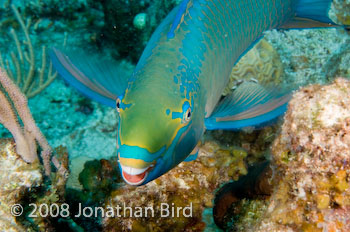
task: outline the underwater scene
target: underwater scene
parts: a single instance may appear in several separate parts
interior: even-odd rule
[[[134,231],[139,232],[174,231],[350,231],[350,0],[73,0],[0,0],[0,231]]]

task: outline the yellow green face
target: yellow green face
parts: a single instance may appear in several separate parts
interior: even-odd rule
[[[160,97],[154,96],[143,97],[141,93],[134,96],[127,95],[123,100],[124,105],[129,105],[131,106],[121,110],[120,115],[121,128],[120,135],[121,144],[126,144],[130,146],[138,146],[146,149],[151,153],[155,153],[163,147],[169,145],[169,138],[173,137],[176,130],[182,126],[182,118],[172,118],[172,112],[182,112],[182,104],[177,104],[169,105],[170,101],[166,101],[166,99]],[[132,98],[132,100],[128,99]]]
[[[139,185],[141,181],[145,181],[146,175],[150,169],[157,169],[156,167],[159,163],[166,153],[173,154],[169,150],[176,138],[179,138],[184,128],[188,127],[191,121],[192,112],[190,100],[182,98],[173,93],[157,91],[153,92],[146,88],[143,88],[136,91],[126,91],[125,96],[121,97],[117,101],[117,106],[119,100],[119,117],[118,140],[117,144],[118,152],[118,157],[122,174],[126,182],[130,184]],[[163,170],[159,171],[162,174],[168,170]],[[160,174],[152,174],[158,178]],[[175,162],[175,158],[170,157]]]

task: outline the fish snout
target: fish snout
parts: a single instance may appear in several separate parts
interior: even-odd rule
[[[154,153],[150,153],[147,149],[136,146],[121,145],[118,151],[118,159],[121,173],[124,180],[127,184],[134,185],[140,185],[144,183],[149,175],[152,170],[156,165],[159,159],[163,153],[165,149],[165,147]]]

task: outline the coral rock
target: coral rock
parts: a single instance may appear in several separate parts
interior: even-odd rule
[[[206,142],[200,149],[198,158],[194,161],[190,162],[184,162],[166,174],[144,186],[137,187],[125,186],[113,192],[110,197],[106,202],[105,208],[110,206],[114,207],[121,206],[121,217],[106,217],[104,220],[104,231],[110,231],[203,231],[206,223],[202,221],[203,210],[213,207],[213,202],[215,191],[220,185],[233,179],[238,179],[239,175],[246,174],[247,170],[244,160],[247,154],[245,151],[231,148],[230,150],[222,150],[215,142]],[[175,216],[161,217],[160,205],[163,203],[167,204],[171,207],[188,207],[192,205],[192,216],[188,217],[181,211],[178,217],[176,212]],[[132,208],[140,207],[144,209],[151,206],[154,210],[154,216],[140,217],[130,217],[130,215],[123,215],[125,205]]]
[[[349,181],[350,171],[350,81],[339,78],[333,84],[325,86],[315,85],[303,88],[295,94],[288,107],[281,133],[275,141],[272,149],[274,161],[281,180],[272,195],[267,208],[267,213],[254,231],[350,231],[350,201],[350,185]]]
[[[334,0],[332,3],[331,9],[329,13],[331,19],[339,24],[350,25],[350,1],[348,0]]]
[[[39,187],[42,183],[42,169],[39,162],[29,164],[22,160],[22,158],[15,152],[15,143],[10,139],[0,139],[0,214],[0,227],[2,231],[25,231],[24,227],[16,221],[16,218],[11,214],[11,210],[21,211],[20,209],[12,208],[13,204],[18,204],[23,196],[28,194],[32,188]]]
[[[284,72],[282,63],[278,54],[276,50],[263,38],[259,43],[255,45],[252,49],[248,51],[246,55],[242,57],[238,63],[233,67],[230,77],[230,81],[223,94],[224,96],[230,93],[232,88],[241,81],[253,79],[258,81],[263,84],[267,83],[271,83],[278,84],[282,82],[281,77]]]

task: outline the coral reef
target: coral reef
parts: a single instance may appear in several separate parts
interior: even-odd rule
[[[79,180],[83,190],[81,190],[67,186],[65,201],[70,207],[70,211],[71,215],[77,215],[81,214],[81,208],[97,208],[104,204],[105,199],[109,196],[111,192],[119,187],[123,181],[119,173],[117,161],[116,159],[108,160],[103,159],[101,160],[92,160],[85,162],[83,171],[79,175]],[[66,221],[64,225],[70,226],[74,223],[86,231],[101,231],[102,229],[100,217],[89,217],[80,216],[76,217],[72,217],[70,221]]]
[[[258,221],[263,217],[266,212],[267,206],[267,200],[263,198],[252,199],[244,198],[240,201],[236,202],[230,206],[231,212],[234,216],[232,217],[230,222],[228,222],[227,226],[224,231],[251,231],[251,227]]]
[[[232,89],[236,86],[236,84],[244,80],[248,80],[252,79],[258,81],[263,84],[272,83],[276,85],[281,83],[284,72],[283,66],[278,53],[265,39],[261,39],[254,47],[245,54],[233,68],[230,76],[230,80],[228,84],[223,93],[224,97],[225,96],[230,93]]]
[[[258,226],[252,230],[257,231],[349,231],[350,220],[349,216],[350,206],[350,185],[349,181],[350,171],[350,107],[350,81],[339,78],[333,84],[325,86],[315,85],[303,88],[295,94],[289,105],[281,133],[275,141],[272,148],[274,161],[277,173],[281,178],[269,201],[266,212]]]
[[[225,231],[245,231],[250,228],[252,224],[254,224],[263,216],[266,211],[267,202],[275,184],[277,183],[278,179],[276,178],[272,178],[273,171],[267,160],[263,162],[257,163],[250,167],[249,167],[247,175],[243,176],[237,181],[225,184],[217,191],[214,202],[213,215],[216,225]]]
[[[123,181],[117,169],[118,166],[116,161],[110,161],[104,159],[100,160],[95,160],[89,161],[84,164],[84,169],[79,175],[79,181],[83,187],[84,192],[88,194],[90,199],[96,202],[104,199],[111,191],[114,185]]]
[[[9,130],[13,137],[14,141],[10,139],[0,139],[0,181],[1,185],[0,192],[0,199],[1,203],[0,214],[0,228],[9,231],[23,231],[33,227],[48,228],[49,220],[39,215],[31,220],[25,220],[29,205],[20,205],[21,201],[29,201],[36,200],[37,205],[44,203],[49,204],[55,203],[62,199],[65,191],[65,185],[68,175],[68,153],[62,148],[56,150],[57,156],[52,157],[52,161],[56,169],[56,173],[51,173],[51,158],[52,150],[43,134],[37,126],[29,110],[26,97],[21,93],[19,89],[11,80],[4,71],[0,69],[0,81],[1,85],[0,98],[0,123]],[[41,146],[41,157],[42,157],[46,175],[51,177],[51,183],[50,187],[43,185],[42,167],[37,156],[37,148],[36,141]],[[39,196],[41,195],[33,189],[44,186],[44,196]],[[23,126],[19,123],[18,114]],[[33,220],[35,225],[30,225]],[[21,216],[21,218],[15,218],[15,216]]]
[[[336,76],[343,76],[350,77],[350,68],[348,64],[349,64],[350,60],[350,40],[348,37],[348,39],[343,45],[339,47],[339,49],[330,56],[328,60],[322,68],[324,74],[327,79],[327,80],[332,81],[335,75]]]
[[[329,13],[331,19],[335,22],[341,25],[350,25],[350,1],[348,0],[333,0],[330,12]]]
[[[104,231],[125,231],[129,230],[138,231],[162,231],[166,230],[177,231],[199,231],[204,230],[205,224],[202,217],[204,210],[213,207],[214,192],[220,185],[233,179],[237,180],[240,175],[248,173],[246,167],[244,160],[247,154],[245,151],[231,147],[223,149],[215,142],[208,141],[200,148],[198,157],[195,161],[182,163],[171,171],[152,182],[140,187],[124,186],[113,192],[110,197],[105,203],[105,208],[121,206],[120,217],[106,217],[104,220]],[[174,216],[168,215],[166,218],[160,209],[161,203],[168,204],[170,208],[187,207],[192,206],[192,217],[186,217],[186,215],[181,213],[177,217],[176,212]],[[126,207],[136,208],[137,207],[152,207],[154,211],[154,216],[142,217],[136,217],[133,214],[123,213]]]
[[[116,157],[116,148],[115,143],[117,122],[116,112],[106,107],[101,106],[94,102],[94,110],[92,115],[85,115],[82,113],[76,112],[69,104],[65,103],[64,106],[69,111],[73,111],[74,114],[78,123],[73,125],[74,120],[65,120],[58,116],[53,116],[63,121],[62,124],[68,126],[65,128],[50,128],[50,125],[46,125],[51,129],[53,129],[62,135],[62,137],[54,141],[53,145],[57,146],[57,145],[61,144],[68,147],[70,152],[70,158],[71,162],[70,165],[71,174],[68,183],[69,187],[77,189],[83,189],[78,179],[80,174],[84,167],[84,163],[96,159],[108,159],[112,157]],[[75,149],[76,147],[80,147],[80,149]],[[53,111],[51,115],[55,114]]]
[[[343,75],[343,77],[350,77],[348,70],[349,70],[349,56],[333,56],[333,54],[348,53],[347,50],[342,50],[342,48],[346,48],[349,38],[349,36],[343,28],[323,28],[322,29],[300,30],[289,30],[281,31],[273,30],[265,32],[264,38],[277,50],[283,64],[284,70],[283,83],[289,86],[290,84],[300,86],[316,83],[323,84],[329,83],[329,80],[333,80],[332,73],[328,74],[328,70],[323,69],[325,66],[332,67],[333,73],[336,74],[338,73]],[[341,60],[341,62],[333,62],[333,61]],[[334,67],[340,67],[339,68],[334,69]]]
[[[52,146],[65,145],[69,150],[71,165],[70,186],[77,188],[82,188],[78,181],[78,175],[82,170],[84,161],[95,159],[107,159],[116,154],[115,143],[116,117],[114,112],[103,106],[92,101],[92,114],[84,114],[80,112],[82,96],[63,82],[60,78],[56,78],[54,82],[38,95],[29,101],[29,105],[37,124],[44,133]],[[66,1],[52,0],[48,1],[28,1],[23,8],[21,1],[12,1],[18,8],[24,19],[31,17],[33,22],[40,19],[39,31],[35,30],[30,35],[34,46],[39,48],[43,44],[57,47],[66,44],[77,49],[82,47],[89,50],[96,45],[103,50],[103,54],[114,54],[116,49],[109,49],[113,40],[105,39],[110,35],[106,27],[113,31],[113,24],[105,24],[104,13],[112,14],[107,7],[103,7],[101,1]],[[315,29],[311,30],[272,31],[266,33],[265,38],[278,52],[285,68],[287,82],[297,82],[303,84],[318,80],[323,72],[322,68],[328,60],[330,55],[334,54],[344,42],[345,35],[334,29]],[[126,32],[121,32],[120,37],[130,32],[130,36],[136,36],[132,31],[137,29],[132,26],[132,17],[141,12],[145,12],[150,17],[148,23],[155,26],[166,14],[162,7],[170,9],[169,4],[176,4],[180,1],[158,1],[144,11],[140,10],[131,16],[127,14],[123,15],[131,20]],[[248,143],[243,140],[254,141],[256,132],[239,134],[242,143],[237,145],[253,152],[260,156],[262,149],[259,147],[264,137],[259,137],[259,142]],[[0,21],[0,29],[5,35],[7,28],[18,25],[9,5],[1,10],[3,17]],[[7,44],[11,46],[11,50],[16,51],[12,38],[3,38],[0,42],[1,51],[5,54]],[[343,58],[341,68],[343,72],[336,72],[346,77],[345,73],[349,68],[349,59]],[[1,137],[10,135],[5,129],[1,128]],[[148,1],[132,1],[136,4],[152,2]],[[35,54],[40,61],[40,49]],[[60,13],[52,16],[54,9]],[[271,136],[267,132],[265,136],[270,140]],[[131,40],[124,42],[131,45]],[[149,25],[144,29],[149,31]],[[6,22],[11,26],[5,27]],[[115,15],[113,20],[118,20]],[[130,67],[131,73],[134,68]]]
[[[240,131],[228,131],[222,130],[206,131],[204,138],[212,139],[218,142],[224,146],[234,146],[239,147],[244,149],[247,153],[246,161],[249,166],[257,162],[266,160],[269,156],[269,150],[272,143],[278,134],[278,132],[282,123],[282,118],[280,117],[274,124],[257,129],[255,128],[246,128]]]
[[[58,218],[42,217],[38,210],[34,212],[33,216],[28,216],[29,213],[33,212],[33,207],[29,207],[30,202],[39,206],[42,204],[51,205],[56,203],[58,207],[64,202],[65,185],[68,175],[67,169],[68,161],[68,154],[64,148],[60,148],[56,149],[56,160],[61,166],[58,170],[51,175],[51,183],[49,186],[44,182],[43,169],[38,160],[36,162],[28,164],[17,154],[15,142],[11,139],[0,139],[0,202],[0,228],[4,231],[46,231],[53,228],[53,223]]]
[[[60,146],[55,149],[54,153],[55,155],[52,160],[56,168],[56,171],[51,173],[51,184],[43,183],[40,190],[30,194],[26,194],[27,201],[31,201],[37,206],[48,205],[51,212],[46,216],[42,211],[38,210],[32,214],[33,216],[27,216],[23,218],[22,223],[27,226],[27,231],[29,227],[34,230],[45,231],[54,231],[57,226],[59,220],[66,217],[61,217],[62,211],[66,206],[64,206],[65,202],[66,184],[69,175],[68,166],[68,153],[65,147]],[[51,206],[56,206],[56,209],[51,211],[54,208]],[[33,212],[31,207],[30,211]],[[55,215],[57,216],[50,216]]]
[[[21,206],[14,204],[19,204],[24,195],[28,194],[33,188],[38,187],[42,184],[43,180],[42,172],[40,164],[38,160],[34,163],[30,164],[26,163],[16,152],[16,146],[12,139],[0,139],[0,203],[0,228],[4,231],[25,231],[25,227],[17,223],[16,218],[11,212],[15,213],[19,213],[22,211]]]
[[[17,4],[19,12],[24,19],[31,19],[36,28],[32,27],[29,33],[33,46],[39,48],[44,45],[56,46],[66,44],[76,48],[83,47],[90,50],[92,46],[96,46],[106,54],[111,54],[115,57],[128,59],[136,61],[152,31],[171,7],[180,1],[130,1],[122,0],[114,1],[117,6],[121,2],[138,5],[132,10],[128,7],[122,15],[102,2],[113,2],[111,1],[94,1],[88,0],[70,1],[66,0],[30,1],[23,1],[13,0],[0,3],[1,7],[0,31],[5,35],[7,29],[14,28],[18,34],[20,42],[25,37],[16,18],[11,10],[10,2]],[[68,87],[60,79],[56,79],[51,85],[29,101],[29,105],[39,126],[53,146],[63,144],[68,147],[70,154],[73,180],[70,186],[76,188],[81,188],[87,192],[92,190],[93,195],[99,196],[97,189],[106,182],[98,183],[104,175],[102,171],[93,172],[91,167],[95,165],[87,165],[83,173],[91,178],[79,185],[78,178],[86,160],[107,158],[116,154],[115,145],[116,116],[114,112],[103,106],[85,99]],[[331,29],[316,29],[314,30],[275,31],[267,32],[265,38],[277,51],[285,69],[286,79],[282,82],[304,84],[314,82],[325,83],[336,75],[350,77],[348,43],[348,36],[340,30]],[[264,158],[270,142],[274,139],[276,127],[268,127],[261,132],[249,131],[231,133],[219,131],[213,132],[214,137],[224,143],[244,148],[247,153],[246,160],[251,163]],[[240,204],[243,210],[238,212],[244,220],[235,223],[237,227],[246,229],[248,225],[260,215],[266,205],[263,201],[247,199]],[[159,228],[170,221],[169,229],[173,225],[169,218],[164,222],[159,221],[155,218],[141,219],[127,218],[125,223],[133,221],[136,229],[146,224],[148,219],[155,228]],[[183,199],[172,190],[167,193],[158,190],[157,194],[151,188],[149,196],[144,188],[144,194],[148,197],[143,201],[158,202],[156,198],[151,200],[152,196],[161,196],[169,194],[168,198],[174,198]],[[6,54],[6,49],[18,52],[12,37],[0,40],[1,53]],[[133,23],[134,16],[144,11],[148,17],[143,29],[137,29]],[[55,202],[58,198],[54,189],[46,195],[50,202]],[[210,207],[205,208],[199,221],[203,221],[208,225],[204,214],[212,216]],[[110,224],[105,224],[107,229],[115,225],[123,225],[115,219],[108,219]],[[330,213],[334,212],[333,208],[334,200],[330,194],[329,207]],[[35,52],[37,64],[40,64],[41,54],[40,49]],[[121,200],[126,198],[127,191],[125,186],[120,195]],[[340,209],[326,220],[331,220],[342,213]],[[140,198],[132,188],[130,195],[136,199]],[[327,197],[321,198],[319,202],[327,206]],[[2,127],[0,137],[9,135]],[[288,186],[281,186],[281,197],[287,197],[282,190]],[[334,0],[335,3],[348,4],[348,0],[341,1]],[[190,171],[192,163],[182,165]],[[68,219],[66,224],[75,225],[72,220]],[[337,188],[333,187],[331,194],[336,194]],[[130,59],[127,49],[133,52]],[[111,47],[118,48],[118,53],[113,49],[107,49]],[[137,200],[135,206],[139,206],[141,200]],[[349,12],[342,8],[338,8],[344,13]],[[329,181],[331,186],[336,185],[334,181]],[[198,198],[202,201],[198,194],[191,198]],[[115,36],[118,32],[121,39]],[[7,58],[12,59],[9,52]],[[265,77],[270,81],[272,77]],[[251,78],[258,79],[255,75]]]

